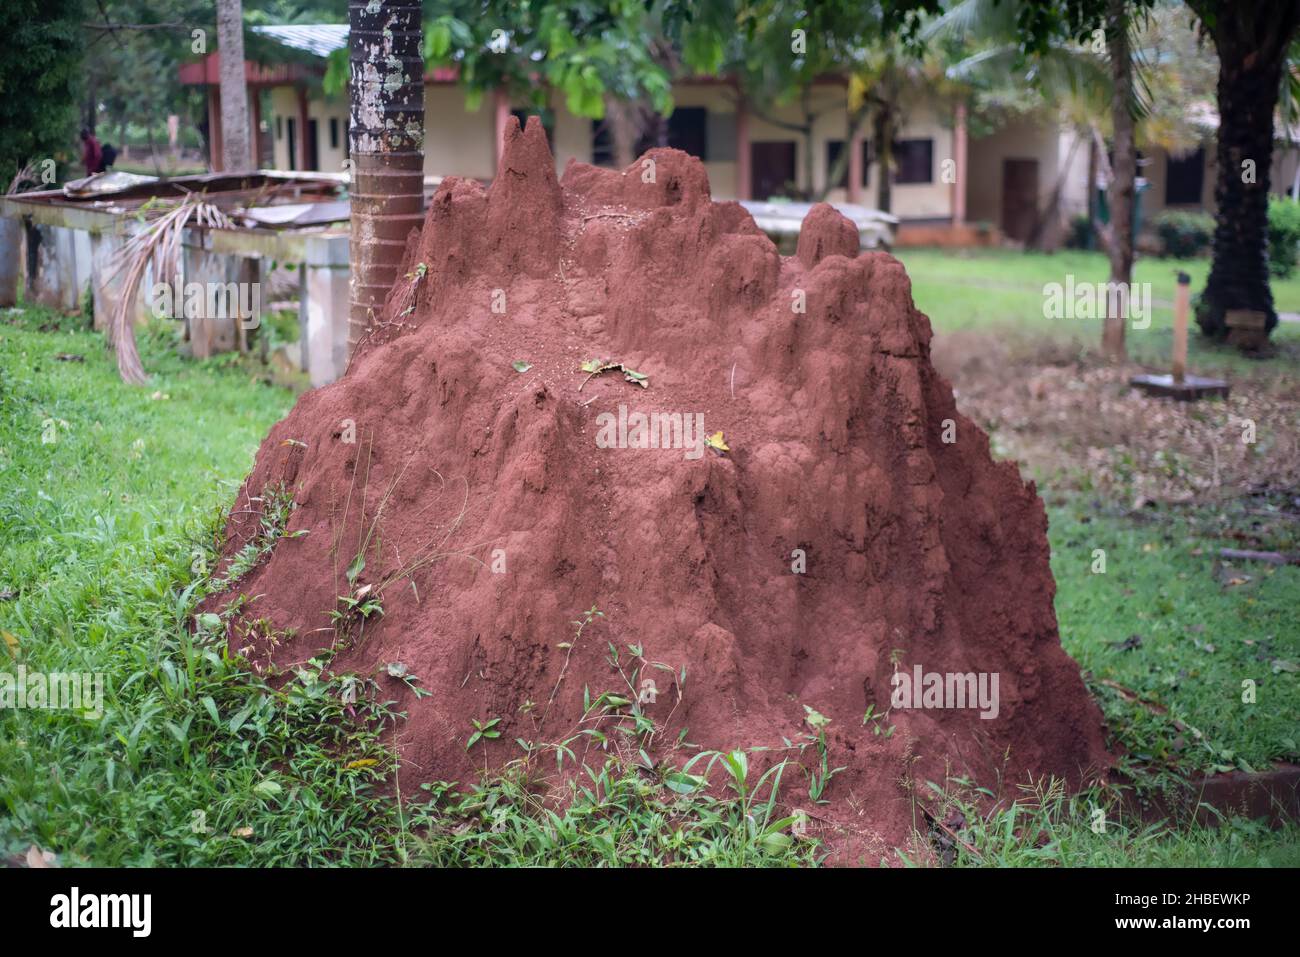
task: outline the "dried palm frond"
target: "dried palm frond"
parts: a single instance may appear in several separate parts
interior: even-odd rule
[[[19,187],[25,183],[29,183],[35,185],[40,185],[37,176],[36,167],[34,163],[28,162],[17,171],[6,192],[7,195],[12,195],[20,192]]]
[[[205,200],[202,194],[190,193],[177,204],[165,203],[141,208],[142,215],[156,215],[144,227],[130,237],[117,255],[117,264],[113,274],[126,270],[116,304],[107,326],[108,340],[115,348],[120,376],[129,384],[144,384],[146,377],[138,354],[132,316],[141,281],[150,263],[154,268],[155,283],[172,283],[180,276],[183,231],[192,220],[197,226],[231,228],[234,224],[221,209]]]

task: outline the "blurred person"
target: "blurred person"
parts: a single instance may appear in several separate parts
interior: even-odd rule
[[[104,170],[102,150],[100,143],[88,128],[83,127],[80,133],[80,137],[82,144],[82,160],[88,176]]]

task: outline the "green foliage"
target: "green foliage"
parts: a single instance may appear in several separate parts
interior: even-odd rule
[[[26,164],[53,158],[59,177],[79,153],[77,134],[77,104],[82,92],[81,77],[85,38],[81,25],[86,13],[85,0],[6,0],[0,6],[0,36],[4,37],[5,54],[0,56],[0,192],[6,190],[15,173]]]
[[[0,852],[36,843],[73,863],[157,865],[375,864],[390,854],[390,798],[379,788],[392,762],[375,729],[393,720],[379,699],[345,712],[342,679],[306,667],[286,685],[273,688],[225,648],[225,623],[216,614],[188,626],[208,583],[221,516],[213,503],[233,500],[235,481],[248,466],[255,441],[287,409],[289,394],[254,384],[236,371],[180,361],[162,336],[142,337],[157,392],[123,389],[99,335],[49,331],[51,314],[34,309],[0,327],[0,588],[0,630],[16,636],[19,661],[31,671],[101,673],[104,677],[103,715],[94,719],[59,710],[0,710]],[[287,509],[282,500],[265,515],[265,538],[275,539]],[[43,420],[60,422],[54,441],[43,441]],[[56,353],[82,354],[84,362],[55,362]],[[11,654],[0,645],[0,668],[12,672]]]
[[[1295,270],[1297,262],[1297,250],[1300,243],[1300,204],[1293,200],[1270,197],[1268,209],[1268,254],[1270,275],[1283,278],[1290,277]]]
[[[1065,246],[1070,249],[1084,250],[1088,248],[1092,233],[1092,228],[1088,216],[1084,214],[1079,214],[1071,217],[1065,240]]]
[[[538,110],[547,106],[548,87],[563,94],[568,111],[578,116],[602,118],[607,95],[629,100],[643,98],[662,114],[672,110],[671,85],[667,62],[649,39],[658,35],[651,8],[635,3],[597,5],[571,0],[541,4],[522,4],[501,0],[447,0],[438,5],[438,15],[426,23],[424,55],[428,66],[455,66],[475,102],[488,91],[504,86],[516,97],[527,97]],[[338,65],[331,63],[329,84],[336,87],[345,77]]]
[[[1153,219],[1153,228],[1160,239],[1163,255],[1180,259],[1187,259],[1202,255],[1208,251],[1212,243],[1215,225],[1213,216],[1202,212],[1164,210]]]

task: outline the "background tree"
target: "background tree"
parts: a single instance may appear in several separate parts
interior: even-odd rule
[[[730,5],[720,4],[731,26],[720,38],[722,54],[712,72],[735,79],[743,107],[773,126],[798,134],[802,141],[804,197],[819,200],[842,179],[849,156],[847,144],[821,191],[813,189],[816,158],[813,133],[821,116],[843,111],[849,99],[844,143],[852,142],[873,111],[887,129],[893,117],[884,104],[896,98],[882,96],[886,82],[896,80],[900,72],[892,58],[896,46],[880,37],[885,16],[880,4],[833,0],[815,5],[784,0],[736,0]],[[845,98],[816,96],[814,87],[832,80],[845,84]],[[791,120],[779,114],[778,107],[793,107],[799,118]],[[856,83],[850,78],[860,72],[862,76]]]
[[[69,163],[77,154],[77,107],[83,88],[80,80],[84,51],[82,23],[86,14],[83,0],[5,0],[0,5],[0,36],[4,37],[5,53],[0,59],[0,189],[7,185],[21,167],[30,162],[54,159],[56,176],[63,179]]]
[[[438,0],[425,26],[424,55],[428,67],[456,67],[469,109],[477,109],[485,94],[503,88],[514,101],[529,103],[545,117],[553,91],[564,97],[566,109],[575,116],[602,119],[611,98],[626,103],[648,103],[658,114],[672,111],[670,65],[659,24],[665,4],[620,3],[603,5],[567,0],[538,4],[521,4],[504,0]],[[347,81],[340,54],[332,56],[325,79],[326,92],[339,91]]]
[[[1220,67],[1217,95],[1219,119],[1215,197],[1216,220],[1211,271],[1196,310],[1197,323],[1205,335],[1222,339],[1228,332],[1224,317],[1228,309],[1253,309],[1265,313],[1267,333],[1278,323],[1269,282],[1267,243],[1268,201],[1274,140],[1274,114],[1284,77],[1287,54],[1300,22],[1300,0],[1253,0],[1247,4],[1229,0],[1188,0],[1218,53]]]
[[[1110,282],[1128,287],[1131,283],[1134,258],[1134,208],[1136,192],[1136,148],[1135,129],[1138,107],[1135,91],[1132,36],[1133,22],[1128,0],[1109,0],[1105,28],[1106,54],[1111,70],[1111,117],[1113,129],[1113,159],[1108,191],[1112,236],[1109,250]],[[1126,355],[1125,330],[1128,317],[1122,312],[1123,298],[1107,296],[1107,311],[1103,329],[1103,351],[1111,357],[1122,359]]]
[[[896,38],[882,35],[866,46],[859,49],[849,66],[849,109],[848,132],[851,141],[857,130],[859,110],[871,118],[871,164],[878,167],[876,207],[885,212],[892,212],[893,157],[894,147],[903,126],[907,107],[906,96],[915,90],[925,89],[933,95],[931,103],[952,105],[969,92],[963,83],[947,75],[948,55],[942,44],[920,48]],[[828,185],[839,182],[844,172],[837,167],[828,179]],[[846,150],[841,152],[840,162],[848,159]],[[824,198],[824,191],[817,198]]]

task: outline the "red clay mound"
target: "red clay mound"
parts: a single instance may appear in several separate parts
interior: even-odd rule
[[[829,718],[830,765],[841,766],[816,814],[841,826],[856,860],[906,842],[915,821],[914,784],[964,773],[992,789],[1052,773],[1075,785],[1108,765],[1100,714],[1058,638],[1043,504],[1012,462],[994,463],[984,433],[957,412],[950,387],[931,367],[929,320],[915,309],[903,265],[885,253],[858,254],[855,228],[829,206],[816,207],[803,228],[796,257],[782,258],[739,204],[711,202],[703,165],[678,150],[653,150],[622,173],[571,162],[560,183],[539,124],[511,130],[493,187],[451,178],[438,190],[381,319],[340,382],[306,394],[264,442],[228,525],[227,559],[258,535],[264,491],[284,485],[296,499],[285,539],[209,608],[248,594],[234,644],[260,665],[300,662],[331,643],[341,595],[383,603],[364,625],[352,614],[334,668],[376,674],[411,716],[398,730],[404,786],[431,779],[470,780],[478,769],[522,756],[515,739],[555,743],[586,727],[605,731],[611,749],[682,765],[699,747],[724,750],[768,745],[779,758],[809,733],[805,705]],[[892,708],[893,676],[918,670],[997,677],[996,710],[930,697]],[[631,669],[657,731],[648,742],[612,731],[631,720],[583,704],[605,692],[628,698]],[[472,720],[500,719],[501,738],[466,747]],[[402,662],[431,696],[418,698],[383,669]],[[787,804],[810,809],[806,780],[787,774]],[[862,718],[870,706],[897,729],[887,737]],[[575,639],[574,620],[594,605],[604,612]],[[652,449],[635,413],[656,416]],[[589,359],[623,364],[594,375],[581,367]],[[699,444],[719,431],[727,453]],[[611,664],[608,644],[618,647],[624,676]],[[599,760],[598,744],[586,737],[587,761]]]

